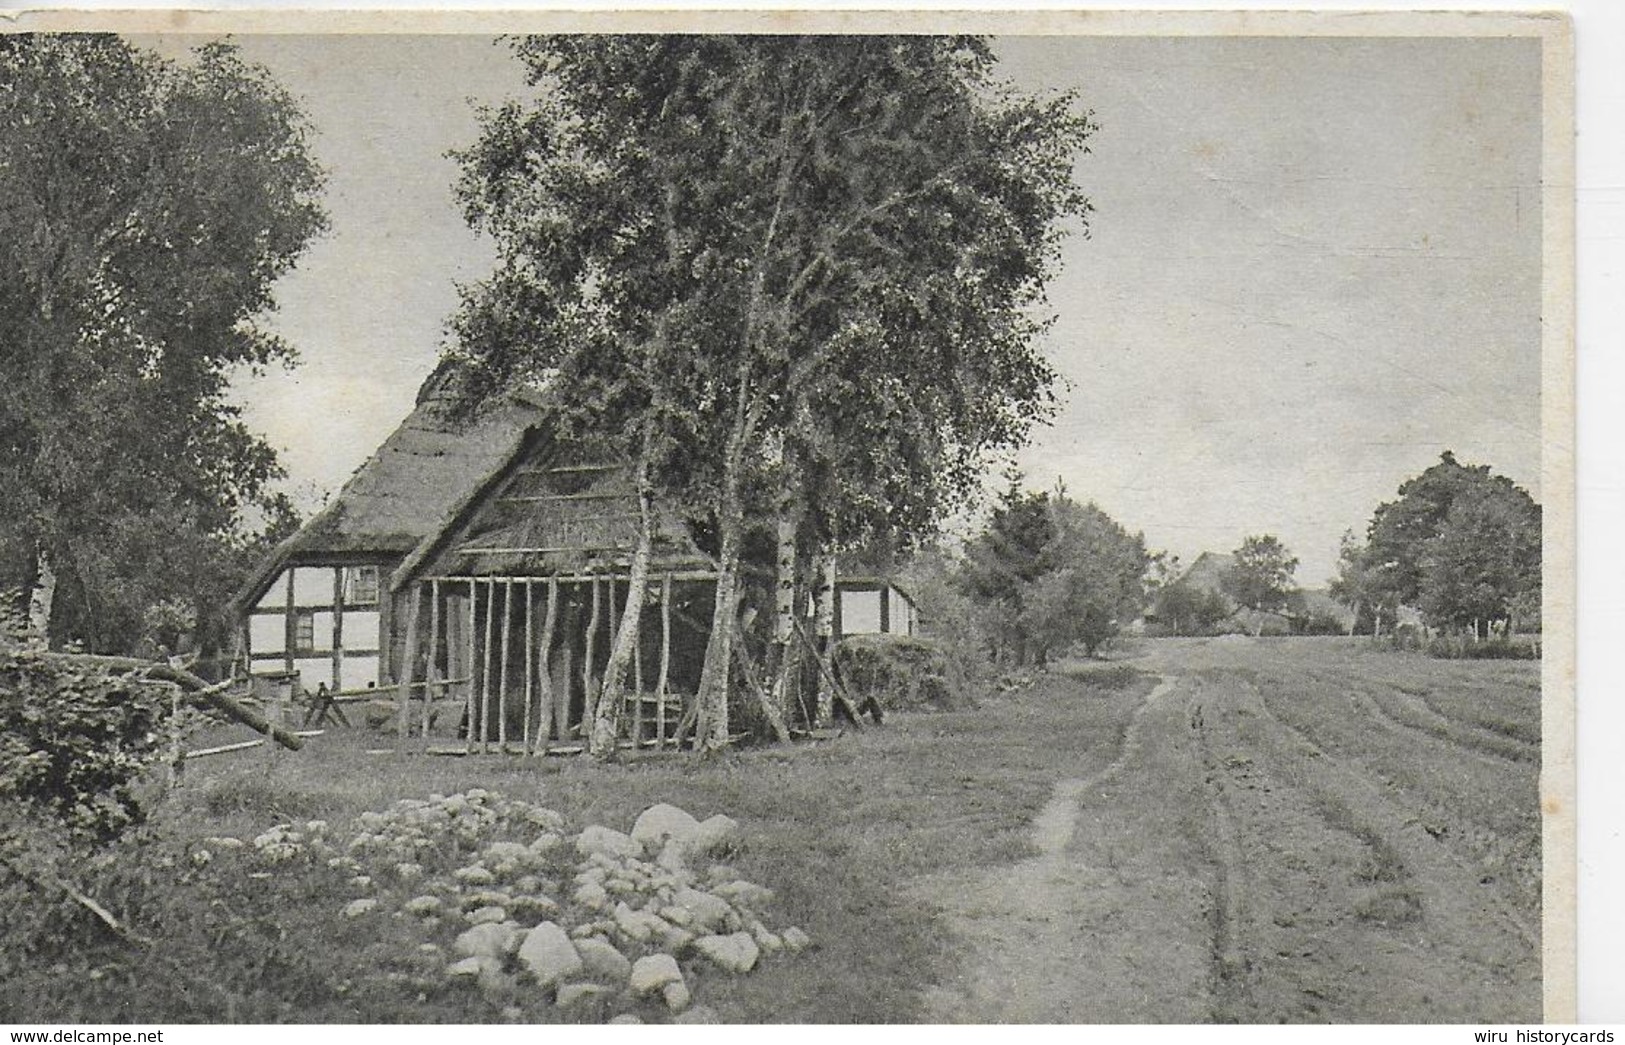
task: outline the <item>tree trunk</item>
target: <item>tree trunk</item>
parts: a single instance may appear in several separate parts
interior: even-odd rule
[[[650,560],[652,555],[653,524],[646,458],[639,458],[636,475],[640,521],[639,535],[630,567],[629,590],[605,673],[589,742],[589,753],[594,760],[605,761],[614,759],[625,699],[627,671],[639,642],[642,610],[646,599]]]
[[[29,645],[44,649],[50,649],[50,629],[58,578],[49,551],[41,544],[36,547],[36,566],[34,583],[30,589],[26,638]]]
[[[801,661],[793,644],[799,551],[797,539],[801,517],[798,485],[792,469],[787,464],[782,482],[777,523],[776,580],[773,635],[772,682],[768,697],[767,718],[778,742],[788,743],[790,739],[786,723],[791,701],[792,675]]]
[[[834,687],[830,680],[834,678],[833,665],[835,592],[837,580],[837,560],[833,552],[826,552],[817,559],[816,572],[815,618],[816,652],[820,662],[815,719],[815,725],[821,728],[829,725],[833,719]]]
[[[729,680],[733,656],[733,635],[738,599],[738,570],[744,523],[742,510],[738,457],[731,455],[725,470],[719,517],[719,545],[713,613],[697,699],[696,748],[703,753],[714,753],[726,745],[729,734],[728,709]]]

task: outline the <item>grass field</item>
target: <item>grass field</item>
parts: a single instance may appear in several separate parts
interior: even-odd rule
[[[337,827],[396,800],[482,787],[558,809],[576,828],[597,822],[626,831],[642,808],[670,801],[701,817],[721,811],[741,821],[746,844],[733,863],[745,877],[775,889],[777,921],[806,928],[817,946],[801,955],[765,964],[750,976],[702,979],[694,996],[729,1021],[884,1022],[920,1019],[920,984],[952,975],[962,947],[903,890],[909,879],[943,868],[999,866],[1029,852],[1028,824],[1057,779],[1081,761],[1108,758],[1132,709],[1150,685],[1117,672],[1097,686],[1059,675],[965,712],[889,716],[886,723],[816,744],[738,752],[705,764],[685,754],[647,754],[607,768],[579,758],[446,757],[366,753],[392,739],[362,730],[332,730],[297,753],[254,750],[196,761],[158,814],[160,832],[187,840],[225,834],[250,837],[281,821],[326,820]],[[205,994],[110,944],[89,963],[102,973],[87,984],[72,976],[42,975],[35,989],[10,993],[10,1003],[27,1005],[15,1018],[155,1020],[496,1020],[501,1009],[457,994],[422,1001],[362,983],[375,948],[402,945],[388,934],[374,939],[332,917],[349,896],[327,886],[301,904],[298,884],[243,881],[239,896],[207,899],[149,889],[146,903],[162,913],[122,912],[162,934],[162,916],[215,900],[264,909],[265,917],[285,922],[291,962],[264,969],[246,961],[222,963],[219,953],[174,953],[197,944],[196,936],[172,935],[169,958],[211,974],[220,988]],[[556,1019],[539,996],[523,1009],[527,1019]]]
[[[90,933],[64,955],[34,963],[0,1003],[0,1019],[99,1021],[560,1021],[542,993],[492,999],[470,990],[406,991],[382,974],[417,942],[398,920],[343,922],[334,913],[355,894],[330,874],[230,878],[185,867],[188,852],[209,835],[252,836],[281,821],[327,820],[341,834],[363,814],[402,799],[482,787],[560,811],[575,829],[596,822],[625,831],[643,808],[660,801],[740,820],[745,844],[731,862],[744,877],[775,890],[771,922],[805,928],[816,946],[742,976],[706,975],[695,980],[695,1001],[736,1022],[1099,1021],[1525,1021],[1539,1018],[1539,664],[1510,661],[1445,661],[1373,650],[1343,639],[1146,640],[1108,664],[1066,664],[1029,686],[956,713],[902,714],[827,742],[735,752],[712,762],[649,752],[607,768],[579,758],[446,757],[368,752],[391,739],[365,730],[332,730],[296,755],[259,749],[198,761],[163,804],[135,885],[121,878],[97,895],[155,942],[141,951]]]

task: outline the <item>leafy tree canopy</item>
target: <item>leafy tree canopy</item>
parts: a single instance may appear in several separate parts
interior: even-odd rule
[[[514,45],[539,96],[486,112],[480,141],[460,155],[464,173],[458,189],[469,221],[497,239],[497,273],[466,292],[454,352],[469,365],[468,399],[475,404],[514,384],[548,380],[571,392],[559,398],[567,422],[650,453],[654,473],[669,491],[709,504],[792,462],[824,536],[915,535],[978,485],[985,452],[1016,444],[1047,407],[1053,374],[1031,342],[1042,326],[1042,286],[1056,255],[1060,218],[1088,211],[1070,173],[1091,127],[1064,96],[1038,101],[1015,96],[992,79],[992,52],[978,39],[935,37],[570,36],[523,38]]]
[[[246,552],[249,515],[287,522],[289,506],[267,488],[280,471],[272,449],[245,427],[224,393],[233,370],[292,360],[292,350],[253,321],[274,306],[272,287],[326,223],[317,199],[324,176],[307,151],[307,127],[291,96],[225,44],[205,45],[190,64],[169,63],[109,35],[0,34],[0,236],[12,259],[0,274],[0,476],[0,580],[14,587],[45,571],[61,576],[66,590],[56,604],[55,629],[106,650],[133,646],[147,605],[175,595],[196,603],[222,601]]]
[[[1256,611],[1279,612],[1286,608],[1288,598],[1295,588],[1292,577],[1299,562],[1274,535],[1247,536],[1233,554],[1233,565],[1225,579],[1225,591],[1240,605]]]
[[[1517,611],[1528,617],[1539,602],[1542,530],[1540,508],[1526,491],[1484,465],[1463,465],[1447,450],[1437,463],[1399,487],[1397,500],[1379,505],[1370,523],[1366,545],[1354,566],[1367,589],[1386,602],[1418,606],[1436,626],[1464,626],[1475,620],[1503,619]]]
[[[968,543],[961,576],[966,592],[984,605],[996,608],[996,631],[1002,647],[1022,663],[1032,656],[1042,662],[1053,652],[1080,642],[1091,657],[1124,623],[1142,610],[1146,599],[1145,578],[1152,561],[1140,534],[1131,534],[1093,503],[1079,504],[1062,491],[1035,493],[1022,491],[1015,476],[984,530]]]

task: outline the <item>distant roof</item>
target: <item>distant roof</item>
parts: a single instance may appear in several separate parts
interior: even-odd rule
[[[1196,589],[1223,593],[1225,580],[1234,568],[1235,561],[1233,553],[1203,552],[1182,575],[1179,581]]]
[[[376,451],[355,472],[329,504],[271,554],[235,599],[239,606],[252,605],[287,564],[330,556],[375,553],[382,557],[402,557],[442,526],[446,516],[513,453],[528,429],[546,414],[540,393],[520,393],[466,421],[452,416],[449,405],[451,379],[444,364],[422,384],[414,409]]]

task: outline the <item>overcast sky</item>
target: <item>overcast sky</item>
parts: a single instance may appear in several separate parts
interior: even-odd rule
[[[1059,318],[1044,348],[1068,380],[1062,413],[1019,458],[1034,486],[1065,485],[1188,561],[1204,550],[1230,550],[1248,533],[1277,533],[1302,560],[1299,582],[1317,586],[1331,572],[1340,533],[1363,526],[1374,506],[1449,447],[1464,461],[1490,464],[1539,496],[1540,58],[1536,39],[1009,38],[998,41],[1005,74],[1028,89],[1074,88],[1102,126],[1077,174],[1096,205],[1090,238],[1071,237],[1050,300]],[[456,171],[445,150],[471,142],[477,127],[469,99],[494,102],[523,88],[508,51],[481,37],[238,37],[248,57],[263,63],[303,101],[316,129],[315,152],[330,172],[331,231],[280,287],[277,326],[303,353],[299,369],[241,383],[249,422],[281,450],[296,496],[308,508],[336,489],[409,410],[417,385],[434,365],[458,282],[487,272],[492,254],[462,224],[449,190]],[[195,40],[142,38],[172,54]]]

